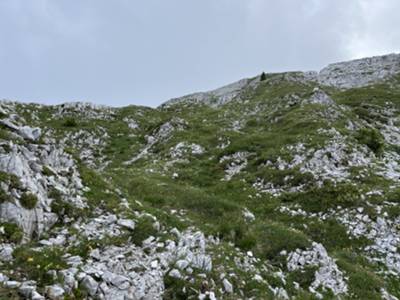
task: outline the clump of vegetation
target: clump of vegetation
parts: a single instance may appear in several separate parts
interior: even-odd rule
[[[65,127],[76,127],[78,125],[76,120],[74,118],[70,117],[68,118],[66,118],[63,123],[62,125]]]
[[[384,285],[384,281],[379,276],[372,272],[370,267],[368,263],[365,258],[360,256],[353,251],[349,250],[348,251],[344,251],[340,254],[340,258],[337,260],[338,267],[346,272],[347,277],[348,275],[349,292],[357,295],[359,299],[382,299],[381,293],[381,289]]]
[[[10,140],[11,138],[11,136],[8,130],[5,129],[0,127],[0,139],[6,140]]]
[[[20,189],[22,189],[22,187],[21,183],[19,179],[16,175],[0,171],[0,182],[3,182],[11,188]]]
[[[38,281],[39,285],[42,286],[53,284],[55,280],[52,275],[48,270],[61,270],[67,268],[67,264],[65,262],[62,258],[64,253],[63,249],[55,247],[50,248],[46,248],[40,251],[36,251],[30,248],[29,245],[25,245],[19,247],[14,250],[13,255],[15,259],[12,265],[14,270],[18,271],[28,278],[33,278]]]
[[[62,199],[62,193],[57,189],[53,187],[53,188],[50,189],[48,193],[48,197],[56,201],[61,201]]]
[[[261,76],[260,77],[260,81],[265,81],[266,80],[266,76],[265,72],[262,72]]]
[[[15,290],[7,288],[0,286],[0,299],[2,299],[17,300],[21,298],[21,297],[17,290],[15,288]]]
[[[2,203],[8,201],[10,197],[9,198],[9,194],[8,196],[7,194],[0,186],[0,203]]]
[[[322,221],[316,220],[310,221],[304,231],[313,241],[323,244],[328,251],[332,250],[332,251],[345,248],[349,248],[357,246],[360,241],[356,239],[351,239],[345,227],[333,218]]]
[[[4,233],[5,234],[0,235],[0,242],[6,242],[19,243],[23,237],[23,233],[21,229],[15,224],[6,222],[7,223],[0,223],[0,227]]]
[[[195,283],[189,283],[185,280],[184,279],[180,279],[169,276],[164,276],[165,291],[163,295],[163,299],[169,300],[170,299],[188,299],[191,297],[196,297],[196,291],[200,289],[201,289],[200,284],[196,285]]]
[[[258,256],[273,260],[274,261],[279,261],[279,256],[280,252],[284,250],[288,252],[293,251],[297,249],[305,249],[310,246],[310,242],[305,234],[300,231],[291,228],[279,223],[262,224],[256,229],[256,233],[258,238],[258,242],[253,250]]]
[[[315,279],[315,272],[317,271],[318,267],[314,266],[307,266],[303,268],[305,269],[300,270],[296,270],[289,273],[289,278],[290,282],[297,282],[303,289],[307,290],[308,288],[312,283]]]
[[[48,176],[54,176],[55,174],[49,167],[45,166],[43,166],[42,171],[43,175]]]
[[[396,203],[400,203],[400,188],[397,188],[391,191],[387,194],[386,199],[387,201]]]
[[[34,209],[36,206],[38,202],[38,200],[37,196],[31,193],[28,193],[26,192],[22,194],[20,199],[19,200],[22,206],[27,209]]]
[[[334,208],[338,206],[347,207],[354,207],[360,204],[359,192],[356,186],[349,184],[338,184],[334,185],[331,181],[326,181],[322,187],[314,187],[304,192],[286,193],[281,196],[281,202],[298,203],[306,210],[312,212],[317,212],[326,211],[330,208]]]
[[[249,119],[246,123],[246,127],[254,127],[258,126],[259,123],[257,119],[253,118]]]
[[[135,225],[135,229],[133,231],[131,236],[132,238],[132,242],[137,245],[141,245],[144,240],[146,239],[150,236],[154,236],[157,234],[157,230],[154,227],[153,220],[149,217],[141,217]]]
[[[244,220],[241,215],[227,214],[220,219],[220,221],[216,227],[216,232],[213,234],[217,234],[223,240],[232,242],[238,247],[244,250],[249,250],[256,246],[257,240],[257,236],[250,227]]]
[[[356,137],[359,143],[366,145],[369,148],[378,156],[382,154],[384,146],[384,139],[382,135],[378,130],[370,128],[362,128],[364,129],[360,129]]]

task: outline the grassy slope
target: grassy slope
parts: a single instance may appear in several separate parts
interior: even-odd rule
[[[396,296],[400,296],[400,292],[395,281],[376,274],[377,266],[365,259],[359,250],[369,244],[367,240],[349,238],[344,227],[332,218],[322,222],[316,218],[292,217],[278,211],[280,205],[298,205],[307,212],[324,212],[339,205],[350,208],[361,207],[368,209],[366,202],[360,200],[360,193],[378,188],[385,190],[384,196],[371,198],[374,203],[381,203],[387,199],[388,186],[392,184],[385,179],[373,175],[362,179],[352,178],[357,188],[348,182],[334,186],[328,183],[321,187],[315,186],[312,176],[301,173],[297,170],[277,170],[262,164],[268,160],[276,161],[278,157],[290,159],[292,154],[284,147],[301,142],[309,148],[320,148],[328,138],[318,133],[318,129],[335,128],[352,142],[359,143],[359,139],[345,127],[348,121],[359,122],[365,121],[374,126],[375,121],[384,122],[376,112],[389,105],[399,109],[400,91],[397,87],[382,85],[344,91],[326,89],[337,103],[348,108],[337,119],[321,118],[329,113],[324,105],[312,104],[287,106],[285,96],[294,93],[304,100],[312,94],[313,85],[283,81],[278,78],[270,78],[253,90],[246,91],[241,102],[232,102],[218,108],[199,105],[187,106],[178,104],[166,109],[152,109],[133,106],[115,110],[114,121],[76,119],[76,124],[66,126],[66,119],[54,119],[50,117],[53,107],[30,107],[38,112],[39,121],[30,120],[29,113],[23,114],[29,123],[55,129],[55,136],[62,137],[66,132],[82,130],[95,131],[99,127],[105,128],[110,137],[101,154],[111,163],[101,172],[90,170],[82,164],[81,171],[84,182],[92,188],[88,195],[93,206],[102,205],[108,210],[118,210],[118,197],[113,191],[118,187],[129,201],[139,209],[151,211],[167,226],[182,228],[192,224],[209,234],[219,236],[223,242],[220,251],[229,251],[230,243],[245,251],[252,250],[259,257],[284,270],[286,265],[279,253],[283,250],[292,251],[298,248],[305,249],[314,241],[322,243],[348,276],[351,296],[362,299],[378,299],[383,285]],[[183,118],[188,124],[183,131],[177,131],[167,140],[157,144],[151,150],[151,155],[127,167],[121,164],[135,155],[146,144],[145,135],[151,135],[160,125],[174,117]],[[294,177],[292,184],[305,183],[307,187],[304,192],[285,194],[278,197],[258,193],[251,185],[257,177],[280,184],[288,174]],[[229,181],[223,181],[225,164],[219,162],[221,157],[240,151],[250,152],[247,167]],[[166,163],[171,160],[169,156],[170,148],[182,141],[198,144],[205,148],[205,153],[200,155],[188,155],[189,163],[178,162],[166,169]],[[286,289],[292,294],[304,299],[312,299],[312,295],[306,291],[297,291],[291,282],[299,282],[305,289],[308,283],[308,273],[291,272]],[[270,291],[258,291],[251,281],[243,290],[257,297],[271,297]],[[167,212],[172,209],[184,209],[191,224],[183,222]],[[257,217],[253,223],[245,222],[242,217],[243,208],[248,208]],[[140,128],[132,131],[122,119],[126,117],[131,117],[139,123]],[[231,129],[233,121],[240,121],[242,128],[239,132]],[[223,140],[230,140],[230,145],[223,149],[217,147]],[[177,284],[186,284],[173,282],[167,294],[172,293]],[[179,173],[179,178],[172,179],[172,173]],[[140,201],[144,206],[138,208],[136,200]],[[273,285],[275,280],[272,276],[268,282]],[[78,154],[77,150],[72,148],[71,152]]]

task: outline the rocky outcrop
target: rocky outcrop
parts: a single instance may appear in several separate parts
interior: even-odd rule
[[[354,60],[350,61],[331,64],[320,71],[318,75],[318,82],[323,85],[333,86],[339,88],[350,88],[361,87],[369,84],[378,82],[388,78],[400,72],[400,54],[391,54],[389,55],[379,56]]]
[[[201,92],[192,94],[178,98],[172,99],[162,104],[161,108],[167,108],[177,103],[186,103],[187,105],[194,104],[204,104],[214,106],[219,106],[229,102],[236,98],[240,97],[241,93],[248,88],[252,88],[256,87],[259,81],[259,77],[252,79],[243,79],[234,83],[230,84],[214,90],[206,92]]]
[[[143,242],[143,248],[139,245],[109,246],[103,249],[96,249],[92,250],[87,260],[83,261],[77,257],[68,257],[70,268],[60,272],[64,280],[63,289],[69,291],[79,284],[83,286],[91,296],[103,299],[162,299],[162,294],[164,290],[164,276],[173,276],[178,274],[191,274],[194,268],[204,272],[210,272],[212,268],[211,257],[206,253],[209,241],[201,232],[193,232],[189,230],[181,233],[175,229],[173,233],[177,234],[178,241],[168,240],[164,243],[151,236]],[[174,265],[180,270],[171,271]]]
[[[320,243],[314,243],[310,249],[303,251],[298,249],[294,252],[289,254],[287,265],[289,271],[300,270],[308,266],[317,267],[314,280],[310,287],[310,291],[316,294],[321,298],[323,296],[316,291],[320,286],[323,290],[327,289],[331,290],[336,295],[347,293],[348,287],[342,271],[340,271],[334,260],[329,256],[325,248]]]
[[[6,191],[9,195],[9,200],[0,204],[0,220],[15,223],[24,231],[24,239],[28,240],[32,235],[39,236],[53,225],[57,221],[58,217],[55,213],[51,212],[51,204],[54,199],[50,198],[48,193],[53,188],[59,191],[60,195],[68,195],[65,200],[80,208],[85,207],[85,200],[82,196],[83,190],[83,186],[76,166],[71,156],[55,145],[39,145],[33,144],[23,145],[13,144],[11,141],[8,152],[0,151],[0,171],[15,175],[19,180],[21,184],[20,188],[9,186]],[[21,202],[22,194],[27,192],[33,194],[37,199],[37,203],[32,207],[25,207]],[[48,170],[52,174],[44,172],[44,169]]]
[[[86,102],[68,102],[55,106],[56,110],[53,115],[54,118],[64,118],[70,116],[77,118],[105,120],[110,120],[114,118],[114,110],[116,109],[107,106]]]
[[[20,126],[13,124],[13,122],[8,119],[2,119],[4,120],[0,120],[0,124],[7,127],[12,130],[16,133],[23,138],[28,140],[35,141],[39,139],[41,135],[41,129],[39,128],[32,128],[28,126]]]

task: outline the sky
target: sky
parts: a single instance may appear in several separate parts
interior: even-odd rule
[[[299,70],[318,70],[330,63],[369,56],[400,52],[400,1],[395,0],[168,0],[0,0],[0,99],[51,104],[74,101],[86,101],[114,106],[137,105],[156,106],[171,98],[195,92],[213,89],[246,77],[251,77],[263,72],[275,72]]]

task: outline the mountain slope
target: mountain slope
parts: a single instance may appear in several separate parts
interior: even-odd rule
[[[132,106],[113,108],[78,102],[49,106],[2,101],[0,105],[0,225],[1,296],[11,298],[85,299],[89,297],[103,299],[215,299],[272,299],[281,298],[312,299],[316,298],[395,299],[400,296],[399,212],[400,142],[399,116],[400,106],[400,55],[393,54],[331,65],[319,72],[267,74],[264,81],[258,76],[210,92],[198,93],[172,100],[156,109]]]

